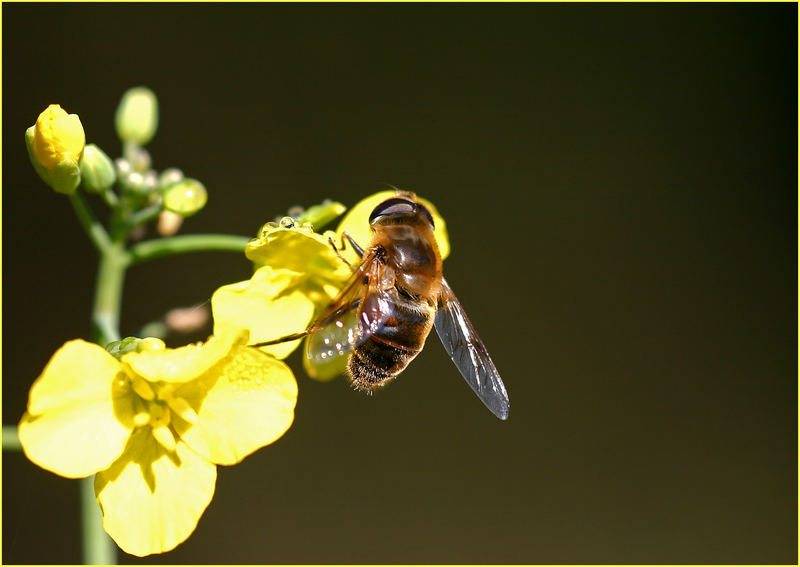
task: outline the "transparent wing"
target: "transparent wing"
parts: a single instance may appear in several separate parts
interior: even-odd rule
[[[374,255],[368,255],[339,294],[326,309],[321,316],[307,331],[309,335],[305,345],[305,355],[304,366],[309,375],[318,379],[330,379],[345,372],[346,356],[380,327],[390,311],[386,308],[387,294],[383,290],[389,271]]]
[[[447,282],[443,278],[440,300],[440,306],[434,320],[434,326],[446,350],[466,381],[481,400],[497,417],[503,420],[507,419],[510,405],[507,392],[499,374],[486,348]]]

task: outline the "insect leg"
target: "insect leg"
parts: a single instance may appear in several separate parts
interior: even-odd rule
[[[343,232],[343,237],[347,239],[359,257],[364,257],[364,251],[354,240],[347,232]]]
[[[272,345],[290,341],[302,338],[306,336],[315,330],[313,327],[301,332],[288,335],[275,339],[254,344],[247,346],[255,347],[259,347]]]
[[[329,243],[338,257],[352,270],[350,271],[355,271],[354,267],[343,257],[339,250],[336,246],[334,240],[333,242],[332,236],[328,238]]]

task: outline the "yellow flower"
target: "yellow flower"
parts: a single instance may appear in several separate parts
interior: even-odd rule
[[[85,134],[79,118],[76,114],[67,114],[58,104],[52,104],[40,114],[35,125],[26,130],[26,141],[30,157],[35,169],[42,179],[57,191],[63,193],[72,193],[80,182],[80,161],[85,147]]]
[[[169,551],[190,536],[214,493],[217,464],[231,465],[282,436],[292,423],[298,386],[286,364],[255,349],[246,347],[247,333],[239,330],[211,337],[206,343],[167,350],[159,340],[147,339],[141,352],[125,352],[119,360],[97,345],[77,339],[66,343],[56,352],[31,389],[27,411],[18,427],[24,452],[35,464],[62,476],[77,478],[95,474],[95,492],[103,511],[103,527],[126,553],[141,556]]]
[[[280,224],[268,223],[262,227],[259,237],[251,241],[246,248],[246,256],[259,266],[250,280],[224,286],[218,289],[212,297],[212,308],[216,333],[228,327],[244,327],[250,331],[250,344],[268,341],[303,331],[316,319],[336,296],[353,272],[331,247],[331,240],[340,248],[345,230],[364,250],[371,244],[371,231],[368,220],[372,211],[378,204],[396,195],[394,191],[383,191],[366,198],[353,207],[342,220],[336,232],[317,233],[308,225],[298,226],[289,218],[283,218]],[[304,368],[310,377],[326,381],[344,372],[345,357],[326,367],[313,364],[310,357],[304,356]],[[450,254],[445,222],[434,206],[427,200],[419,199],[429,210],[434,218],[435,236],[443,258]],[[300,339],[294,341],[260,348],[279,358],[286,358],[300,343]],[[348,243],[341,252],[354,268],[361,261]]]
[[[337,256],[326,239],[334,234],[318,235],[308,225],[298,226],[288,216],[280,224],[268,223],[261,229],[259,237],[247,244],[246,257],[260,266],[249,280],[223,286],[214,293],[211,300],[215,334],[228,328],[243,327],[250,331],[250,344],[272,340],[304,330],[333,298],[350,274],[350,270]],[[299,344],[297,340],[262,348],[262,350],[282,359],[289,355]]]

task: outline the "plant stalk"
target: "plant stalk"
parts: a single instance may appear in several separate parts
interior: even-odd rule
[[[204,251],[229,251],[242,253],[250,239],[249,237],[221,234],[193,234],[159,238],[141,242],[132,246],[127,254],[131,263],[136,263],[173,254]]]

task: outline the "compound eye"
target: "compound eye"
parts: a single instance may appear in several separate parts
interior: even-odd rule
[[[435,226],[433,218],[431,214],[425,206],[421,204],[417,204],[418,209],[422,212],[425,217],[429,222],[432,228]]]
[[[405,199],[399,198],[391,198],[379,204],[372,212],[369,218],[370,225],[374,220],[381,216],[394,215],[409,215],[414,213],[416,204]]]

